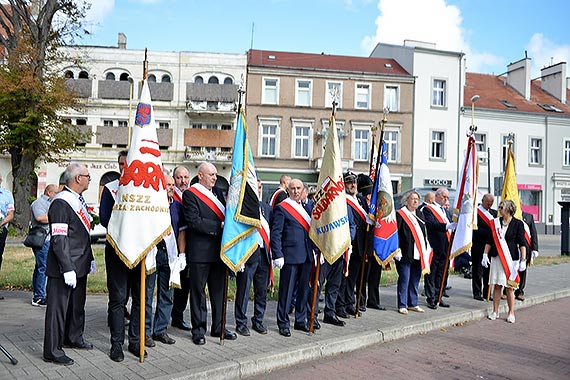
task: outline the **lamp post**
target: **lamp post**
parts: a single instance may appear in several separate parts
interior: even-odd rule
[[[477,129],[477,128],[474,123],[474,108],[475,102],[476,102],[480,99],[480,95],[475,95],[471,97],[471,116],[472,120],[470,130],[470,132],[474,134]],[[490,162],[489,157],[487,157],[488,175],[487,174],[488,180],[488,192],[491,193],[491,183],[490,166]]]

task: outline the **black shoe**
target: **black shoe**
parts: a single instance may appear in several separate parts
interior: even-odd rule
[[[291,335],[290,329],[288,328],[279,328],[279,334],[285,337],[290,337]]]
[[[442,293],[443,298],[444,297],[449,298],[449,296],[447,292],[445,291],[443,292]]]
[[[55,363],[53,364],[68,366],[74,364],[74,360],[67,356],[68,355],[63,355],[63,356],[56,358],[48,358],[44,357],[44,361],[51,363]]]
[[[252,321],[252,329],[260,334],[264,334],[263,335],[267,334],[267,328],[262,324],[264,323],[260,323]]]
[[[191,327],[184,321],[177,321],[173,320],[171,323],[171,326],[178,328],[184,331],[190,331],[191,329]]]
[[[386,308],[380,305],[367,305],[367,308],[379,310],[384,311],[386,310]]]
[[[365,305],[361,305],[360,307],[359,305],[359,311],[361,312],[365,312],[367,309]]]
[[[441,300],[439,304],[439,306],[445,308],[449,308],[450,306],[450,305],[446,303],[442,300]]]
[[[303,331],[308,333],[309,331],[310,333],[309,327],[305,324],[295,324],[294,327],[295,330]],[[314,323],[314,327],[316,324],[317,323]]]
[[[124,360],[124,356],[122,348],[122,345],[118,344],[114,344],[111,348],[109,356],[110,356],[110,359],[116,362],[121,362]]]
[[[445,290],[449,290],[453,288],[451,287],[453,286],[449,285],[445,287]]]
[[[153,339],[162,343],[170,345],[175,343],[176,341],[172,338],[165,332],[163,334],[153,335]]]
[[[236,333],[232,332],[227,329],[225,329],[224,334],[224,339],[227,340],[236,340],[237,338],[237,337]],[[219,338],[220,337],[220,333],[213,333],[213,331],[210,335],[213,337]]]
[[[314,330],[318,330],[322,327],[321,326],[318,320],[316,318],[313,323],[313,328]]]
[[[145,338],[145,346],[151,348],[156,346],[156,345],[152,337],[148,335],[146,335]]]
[[[350,317],[348,313],[346,311],[342,310],[337,310],[336,312],[336,316],[341,318],[348,319]],[[352,315],[354,315],[353,313]]]
[[[137,357],[140,357],[140,345],[138,344],[129,344],[128,347],[128,351]],[[145,349],[144,351],[144,355],[145,359],[147,357],[147,353]]]
[[[76,344],[68,342],[64,342],[64,347],[69,348],[77,349],[92,350],[94,345],[88,342],[84,341],[82,343]]]
[[[204,337],[205,336],[194,336],[193,335],[192,340],[195,345],[203,345],[207,342],[206,341]]]
[[[236,328],[236,332],[241,335],[244,336],[250,336],[250,332],[247,326],[245,325],[238,325]]]
[[[435,310],[439,307],[434,303],[428,303],[428,308]]]
[[[39,298],[33,297],[32,302],[31,300],[31,305],[33,306],[42,307],[46,307],[47,305],[46,299],[44,298]]]
[[[326,316],[323,318],[323,322],[329,324],[330,324],[341,327],[345,326],[345,322],[340,320],[336,315],[332,315],[334,316]]]
[[[481,296],[474,296],[474,299],[480,301],[484,301],[483,297]]]

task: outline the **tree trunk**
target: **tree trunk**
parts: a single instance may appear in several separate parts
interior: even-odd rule
[[[20,235],[26,233],[30,218],[30,202],[28,197],[37,195],[31,193],[32,185],[34,185],[37,177],[34,173],[36,158],[34,154],[30,153],[23,154],[21,149],[15,147],[10,149],[13,180],[13,193],[15,205],[15,212],[12,224],[17,230]]]

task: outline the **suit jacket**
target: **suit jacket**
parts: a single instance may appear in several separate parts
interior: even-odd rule
[[[187,224],[186,235],[186,245],[185,250],[188,263],[212,263],[221,261],[220,255],[222,234],[222,222],[214,212],[191,191],[187,190],[183,194],[183,211],[185,220]],[[225,200],[220,189],[213,187],[212,192],[225,207]]]
[[[398,229],[398,233],[399,245],[402,255],[402,262],[410,263],[414,263],[414,254],[415,240],[411,229],[400,215],[401,214],[397,213],[396,214]],[[423,222],[418,222],[423,235],[418,237],[421,239],[427,239],[427,226],[425,222],[425,217],[422,211],[416,209],[416,217]]]
[[[265,218],[268,223],[270,230],[271,230],[272,223],[273,219],[273,213],[272,209],[270,205],[264,202],[260,201],[260,205],[261,213]],[[265,247],[259,249],[260,251],[261,256],[259,259],[264,261],[271,265],[271,258],[268,251]],[[270,235],[270,241],[272,237]]]
[[[474,253],[482,256],[486,244],[492,237],[492,231],[484,220],[484,219],[477,215],[477,230],[473,230],[472,239],[472,249],[471,247],[472,254]],[[489,257],[497,256],[497,253],[494,242],[491,245],[491,249],[489,252]],[[495,218],[497,217],[497,211],[493,209],[488,209],[489,213]]]
[[[529,248],[527,245],[527,260],[531,260],[532,255],[532,251],[538,251],[538,243],[537,232],[532,214],[523,211],[522,213],[523,221],[528,225],[530,232],[531,244]]]
[[[294,219],[280,204],[275,207],[273,214],[273,223],[271,227],[271,247],[273,259],[280,258],[285,258],[285,264],[301,264],[307,261],[313,261],[313,250],[314,246],[310,238],[308,233],[296,219]],[[304,207],[308,214],[311,215],[313,205],[310,200]]]
[[[364,220],[358,215],[355,212],[353,218],[356,229],[354,237],[352,237],[352,249],[353,247],[352,255],[356,257],[362,258],[365,253],[365,249],[367,229],[367,225],[366,220]],[[358,194],[356,197],[360,205],[368,213],[368,206],[365,199],[362,195]],[[372,254],[372,248],[373,238],[368,240],[369,245],[368,254]],[[371,226],[369,230],[373,231],[373,226]],[[350,205],[349,209],[353,208]]]
[[[448,250],[448,246],[449,244],[446,232],[446,223],[440,223],[429,207],[424,207],[422,210],[427,226],[428,239],[433,249],[434,255],[442,255],[440,254],[446,255]],[[452,220],[446,211],[449,220]],[[436,203],[435,206],[439,207]]]
[[[513,260],[519,260],[519,251],[518,247],[522,246],[526,247],[526,241],[524,235],[524,222],[520,220],[513,217],[510,222],[504,237],[506,241],[510,254]],[[492,235],[490,239],[486,242],[492,246],[495,244],[494,243]],[[503,219],[499,218],[502,224]]]
[[[63,278],[63,273],[71,271],[75,271],[78,278],[84,277],[90,272],[90,265],[93,258],[90,240],[90,234],[71,206],[65,200],[55,198],[51,204],[48,213],[48,217],[51,231],[54,223],[67,225],[68,230],[66,235],[53,234],[51,238],[50,245],[47,257],[47,263],[46,274],[51,277]],[[63,191],[70,191],[65,187]]]

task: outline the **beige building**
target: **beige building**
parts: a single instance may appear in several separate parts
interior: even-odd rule
[[[368,174],[370,153],[372,142],[372,129],[379,126],[385,108],[389,109],[384,137],[395,193],[403,187],[410,187],[412,155],[412,122],[414,78],[393,59],[371,58],[254,50],[249,50],[247,62],[247,77],[246,112],[249,138],[257,170],[266,184],[264,192],[269,193],[277,186],[281,174],[289,174],[310,183],[316,183],[322,162],[333,99],[338,103],[336,115],[336,127],[338,131],[343,169]]]

